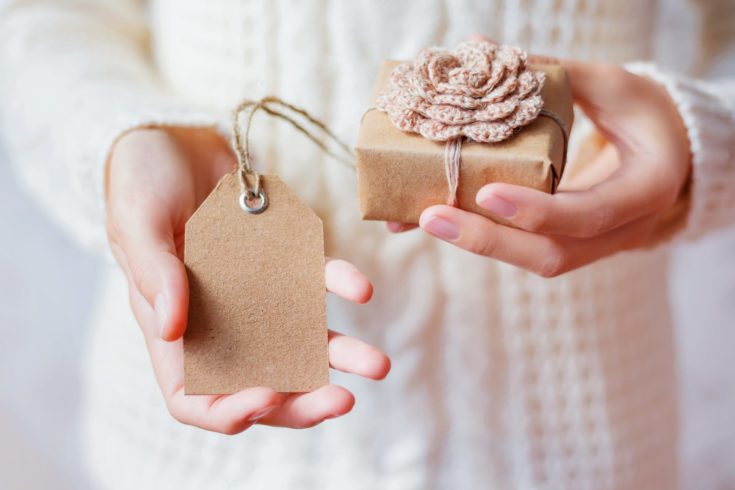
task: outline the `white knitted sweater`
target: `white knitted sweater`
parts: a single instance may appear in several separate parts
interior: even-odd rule
[[[357,307],[336,301],[330,304],[331,325],[380,345],[394,358],[393,372],[383,384],[333,376],[357,393],[358,405],[349,416],[303,432],[257,427],[237,437],[220,436],[177,424],[167,415],[151,373],[142,339],[129,311],[121,274],[112,271],[101,295],[85,363],[88,460],[99,489],[480,489],[667,489],[677,487],[677,399],[672,325],[667,298],[667,248],[621,254],[550,281],[471,254],[417,233],[389,236],[382,224],[359,221],[353,173],[329,161],[290,130],[261,118],[256,145],[264,168],[277,172],[325,218],[328,253],[354,261],[375,280],[376,294],[372,305]],[[2,131],[19,174],[38,202],[82,243],[104,248],[103,166],[111,143],[123,130],[142,125],[204,125],[225,123],[228,110],[242,97],[271,93],[308,108],[347,140],[353,140],[379,63],[383,58],[410,58],[424,45],[454,46],[475,32],[537,53],[615,62],[652,59],[660,64],[634,67],[667,85],[689,129],[694,163],[692,201],[683,235],[695,236],[735,220],[735,86],[732,81],[706,82],[662,73],[657,66],[669,65],[680,72],[724,66],[728,33],[732,38],[735,9],[727,0],[670,1],[612,0],[375,1],[371,0],[153,0],[148,10],[135,0],[10,0],[0,4],[0,86]]]

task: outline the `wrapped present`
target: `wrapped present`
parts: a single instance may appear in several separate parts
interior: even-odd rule
[[[475,195],[480,188],[491,182],[511,183],[553,193],[564,169],[569,133],[573,120],[572,95],[565,70],[559,64],[532,64],[521,49],[484,42],[470,42],[462,45],[452,53],[434,48],[423,50],[414,62],[386,61],[380,69],[373,94],[374,105],[364,115],[355,149],[361,210],[363,219],[417,223],[421,212],[433,204],[448,204],[483,215],[490,215],[475,203]]]

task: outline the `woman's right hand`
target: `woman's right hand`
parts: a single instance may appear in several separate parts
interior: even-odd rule
[[[354,396],[342,386],[329,385],[309,393],[295,394],[278,393],[267,387],[252,388],[230,395],[184,395],[182,336],[186,327],[188,304],[188,280],[182,258],[185,223],[222,177],[233,169],[236,161],[227,141],[213,129],[136,129],[123,135],[116,144],[108,165],[106,182],[108,238],[112,252],[127,278],[131,306],[144,335],[158,383],[169,411],[179,421],[209,430],[229,434],[239,433],[255,423],[303,429],[349,412],[354,404]],[[390,369],[390,361],[383,352],[358,340],[329,331],[329,355],[331,368],[373,379],[383,379]],[[358,304],[368,302],[373,291],[370,282],[351,264],[338,260],[328,260],[325,271],[327,290]]]

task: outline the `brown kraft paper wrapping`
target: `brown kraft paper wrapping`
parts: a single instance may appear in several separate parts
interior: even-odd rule
[[[363,219],[417,223],[421,212],[427,207],[438,204],[447,204],[448,188],[444,167],[444,143],[433,142],[419,135],[404,132],[392,125],[386,114],[376,110],[370,110],[364,115],[355,150],[356,156],[360,205]],[[553,192],[563,171],[564,150],[564,135],[558,124],[549,117],[540,116],[508,140],[493,144],[478,143],[465,140],[462,146],[457,204],[459,208],[489,217],[490,213],[475,204],[475,196],[481,187],[492,182],[502,182],[525,186],[547,192]],[[570,131],[573,121],[572,95],[566,71],[559,65],[533,65],[533,69],[544,71],[547,76],[541,94],[544,100],[544,109],[558,115]],[[388,81],[390,72],[399,62],[386,60],[380,69],[371,100],[374,101]]]

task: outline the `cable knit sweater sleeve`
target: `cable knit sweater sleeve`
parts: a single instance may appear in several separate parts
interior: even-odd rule
[[[688,196],[688,211],[682,214],[684,220],[681,238],[697,238],[710,231],[735,223],[735,73],[731,72],[735,64],[735,32],[732,28],[735,23],[735,9],[729,2],[714,0],[697,0],[700,5],[702,33],[699,43],[697,67],[713,76],[706,79],[697,80],[667,71],[652,63],[634,63],[626,66],[629,71],[652,79],[665,87],[677,107],[688,132],[693,166]]]
[[[22,183],[54,220],[85,246],[101,250],[105,248],[103,181],[104,168],[108,153],[115,139],[127,130],[137,127],[174,124],[181,125],[212,125],[208,115],[187,109],[160,86],[149,57],[147,24],[141,2],[134,0],[11,0],[0,5],[0,132],[11,161]]]

